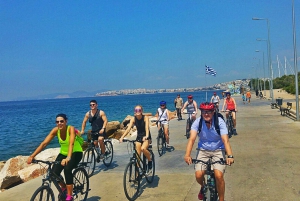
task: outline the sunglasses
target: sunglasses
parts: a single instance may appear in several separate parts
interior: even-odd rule
[[[204,114],[212,114],[214,112],[212,111],[206,110],[202,110],[201,113]]]
[[[164,105],[159,105],[162,106],[166,106]]]
[[[90,106],[95,106],[97,104],[90,104]]]
[[[134,109],[134,112],[138,113],[136,112],[142,112],[142,109]]]
[[[55,121],[57,125],[59,123],[64,123],[66,121],[62,120],[58,120],[60,121]]]

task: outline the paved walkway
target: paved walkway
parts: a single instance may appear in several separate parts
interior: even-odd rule
[[[230,141],[232,146],[235,159],[233,166],[227,168],[225,176],[226,186],[226,201],[233,201],[248,200],[252,201],[277,200],[299,200],[300,194],[300,181],[299,177],[300,163],[298,162],[300,146],[299,147],[300,124],[286,117],[281,116],[277,109],[272,109],[269,105],[270,101],[266,100],[253,99],[250,105],[241,103],[241,97],[235,97],[238,105],[238,124],[237,128],[238,136],[233,136]],[[193,166],[186,165],[183,159],[187,140],[184,135],[185,120],[180,121],[174,120],[170,122],[171,142],[174,149],[159,158],[156,148],[156,141],[153,142],[153,148],[156,158],[156,174],[153,184],[148,184],[143,180],[141,194],[137,200],[150,201],[157,200],[162,201],[166,200],[179,201],[196,201],[199,187],[194,178],[194,173]],[[107,170],[102,163],[98,164],[98,168],[95,175],[90,178],[91,190],[88,197],[88,201],[121,201],[126,200],[122,185],[124,169],[129,160],[129,156],[126,149],[127,143],[124,143],[115,145],[115,156],[112,166]],[[41,179],[39,178],[0,193],[0,200],[10,201],[19,200],[29,200],[34,191],[41,183]],[[152,136],[155,139],[157,133],[156,128],[151,128]],[[193,148],[196,149],[196,143]]]

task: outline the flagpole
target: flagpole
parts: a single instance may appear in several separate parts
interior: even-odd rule
[[[205,83],[206,87],[205,85],[206,91],[206,103],[207,101],[207,86],[206,73],[206,64],[205,66]]]

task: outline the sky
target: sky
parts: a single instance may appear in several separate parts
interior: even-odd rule
[[[267,41],[256,41],[257,38],[268,39],[267,20],[252,20],[253,17],[268,18],[270,25],[270,34],[271,54],[274,72],[274,77],[280,76],[277,67],[277,54],[281,65],[281,75],[283,75],[284,60],[286,56],[289,65],[293,67],[294,50],[293,45],[292,0],[191,0],[160,0],[142,1],[120,0],[108,1],[104,0],[98,1],[24,1],[20,0],[10,1],[1,0],[0,5],[0,101],[6,101],[15,100],[19,97],[29,97],[55,93],[69,93],[77,91],[117,90],[143,88],[150,89],[203,87],[234,80],[256,77],[269,77],[269,69],[267,65]],[[300,0],[295,0],[296,39],[300,40]],[[213,68],[217,73],[216,77],[205,74],[205,64]],[[288,67],[287,73],[292,74]],[[299,49],[300,41],[296,48]]]

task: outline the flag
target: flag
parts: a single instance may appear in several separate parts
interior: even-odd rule
[[[205,65],[206,69],[206,74],[210,74],[211,75],[216,76],[217,72],[212,68],[208,66]]]

